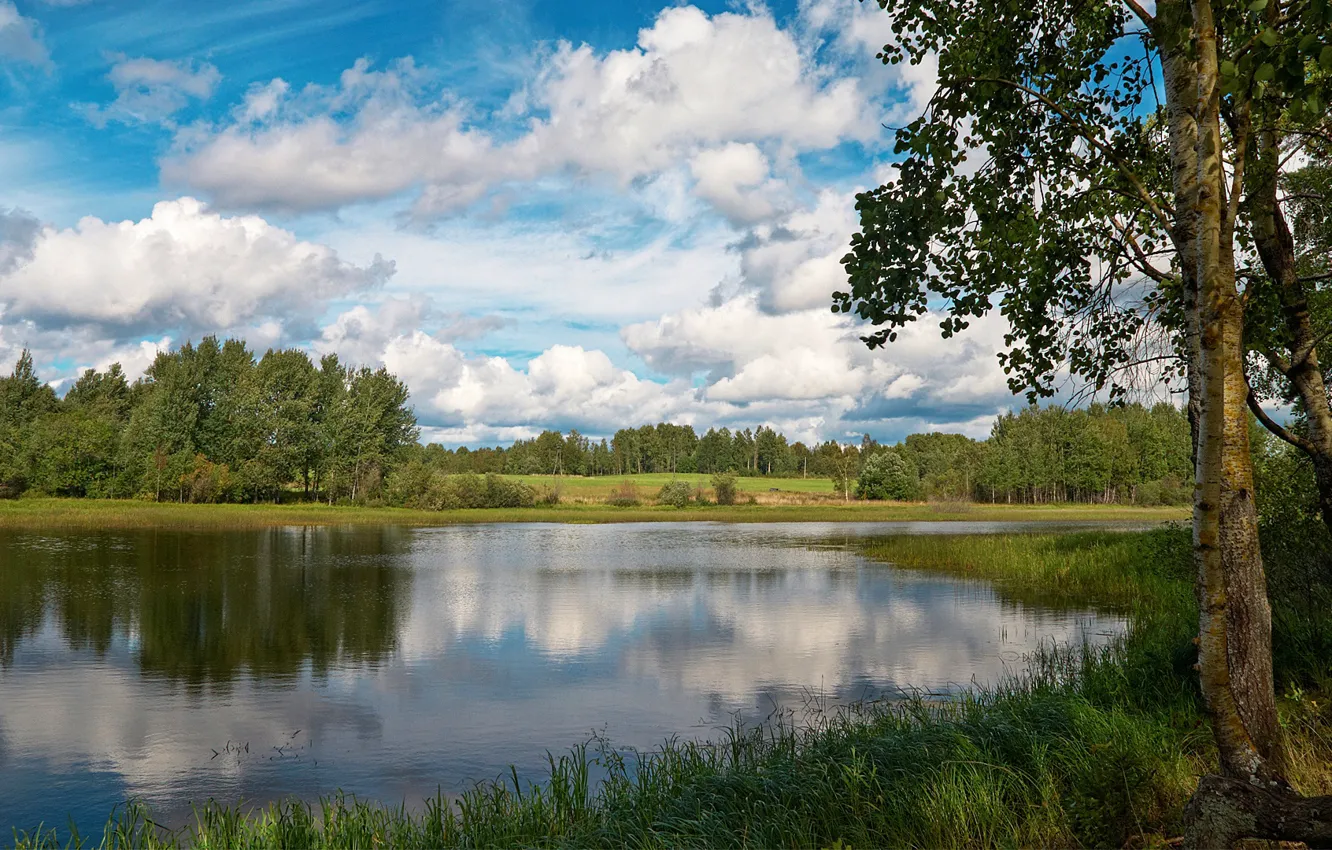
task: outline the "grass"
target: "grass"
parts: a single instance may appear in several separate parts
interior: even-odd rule
[[[472,509],[434,512],[404,509],[331,506],[315,503],[272,505],[199,505],[121,500],[26,498],[0,502],[0,528],[31,529],[59,528],[84,529],[187,528],[213,530],[256,528],[295,525],[382,525],[435,526],[451,524],[525,522],[590,523],[675,521],[758,522],[980,521],[1002,520],[1063,522],[1093,520],[1151,523],[1184,516],[1183,509],[1087,505],[1035,506],[851,502],[797,505],[771,504],[677,508],[651,505],[625,508],[579,502],[529,508]]]
[[[419,814],[335,795],[313,805],[291,800],[251,813],[209,801],[196,809],[196,824],[175,833],[157,828],[141,805],[123,808],[89,844],[119,847],[418,846],[441,847],[835,847],[1160,846],[1179,834],[1181,806],[1215,758],[1191,671],[1196,614],[1191,588],[1187,532],[1168,528],[1144,533],[897,538],[868,543],[868,553],[910,569],[941,570],[988,580],[1012,601],[1097,601],[1128,613],[1131,625],[1125,639],[1105,650],[1051,651],[1034,658],[1031,672],[998,687],[952,699],[911,698],[835,710],[806,723],[735,729],[714,744],[672,740],[651,753],[619,752],[602,741],[551,760],[548,781],[531,788],[514,781],[481,784],[453,802],[435,798]],[[1328,608],[1291,609],[1278,598],[1278,665],[1283,723],[1299,756],[1293,780],[1307,793],[1332,791],[1332,719],[1325,700],[1329,673],[1327,655],[1302,644],[1304,631],[1284,631],[1302,609],[1327,618]],[[70,838],[50,831],[14,834],[19,847],[60,847]],[[610,777],[594,789],[588,779],[593,764]]]

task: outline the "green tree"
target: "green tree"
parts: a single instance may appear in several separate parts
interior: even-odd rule
[[[874,452],[866,459],[857,478],[856,495],[858,499],[907,501],[918,497],[918,485],[917,474],[910,464],[899,452],[889,449]]]
[[[344,384],[326,418],[326,432],[329,436],[329,498],[345,496],[356,502],[376,497],[380,491],[387,468],[407,447],[416,442],[419,434],[414,414],[407,405],[409,394],[405,384],[382,368],[376,370],[363,367],[344,372]]]
[[[24,348],[10,376],[0,379],[0,496],[16,495],[27,486],[28,473],[23,455],[24,431],[32,422],[57,408],[57,400],[53,390],[38,378],[30,351]]]
[[[1048,396],[1061,364],[1099,388],[1122,394],[1124,373],[1137,364],[1149,320],[1173,335],[1174,367],[1186,375],[1197,436],[1195,531],[1200,603],[1200,679],[1225,777],[1210,778],[1190,814],[1190,843],[1227,845],[1243,835],[1210,796],[1218,791],[1267,811],[1276,805],[1253,796],[1284,785],[1285,759],[1272,689],[1270,614],[1258,538],[1246,410],[1245,303],[1237,285],[1237,233],[1267,240],[1273,216],[1268,213],[1283,137],[1326,126],[1332,51],[1323,52],[1332,18],[1327,2],[1159,0],[1151,11],[1137,2],[991,6],[984,15],[947,0],[881,0],[900,42],[884,48],[885,61],[938,59],[938,90],[925,114],[897,132],[896,151],[904,156],[890,182],[858,197],[861,227],[845,260],[851,287],[835,298],[835,308],[882,326],[865,337],[872,346],[891,342],[901,326],[940,304],[945,338],[998,305],[1010,328],[1003,360],[1013,390]],[[1258,837],[1289,837],[1285,819]]]
[[[29,424],[23,448],[24,461],[31,486],[50,495],[81,497],[114,495],[118,433],[115,421],[109,415],[84,408],[72,408],[44,415]]]
[[[319,434],[315,414],[319,396],[318,373],[304,352],[296,350],[269,350],[254,368],[245,373],[245,382],[239,392],[239,404],[235,406],[246,422],[241,439],[244,443],[241,486],[248,490],[254,498],[277,498],[284,487],[295,481],[300,481],[308,494],[311,475],[310,459]],[[219,451],[213,457],[228,457]]]
[[[860,449],[854,445],[843,446],[832,442],[825,444],[825,450],[821,453],[826,474],[832,482],[835,491],[841,492],[845,501],[849,501],[851,488],[857,477],[860,466]]]

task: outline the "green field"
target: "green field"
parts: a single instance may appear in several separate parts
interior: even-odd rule
[[[433,512],[393,508],[332,507],[315,503],[284,505],[198,505],[125,500],[27,499],[0,501],[0,528],[182,528],[215,529],[254,528],[291,525],[330,525],[375,524],[425,526],[470,523],[521,522],[586,523],[681,521],[757,522],[982,521],[1006,520],[1059,522],[1093,520],[1151,523],[1187,518],[1185,509],[1085,505],[1029,506],[871,502],[844,503],[833,500],[812,504],[770,504],[677,508],[653,505],[646,503],[641,507],[622,508],[591,502],[509,509],[476,509]]]
[[[601,476],[597,477],[533,475],[505,476],[522,481],[538,490],[558,488],[563,497],[605,499],[612,489],[622,487],[624,481],[630,481],[638,488],[640,496],[653,497],[662,486],[673,480],[684,480],[694,488],[711,489],[711,475],[692,473],[674,475],[669,473],[646,473],[622,476]],[[815,477],[793,478],[738,477],[738,489],[745,494],[768,494],[774,491],[786,493],[835,495],[831,479]]]

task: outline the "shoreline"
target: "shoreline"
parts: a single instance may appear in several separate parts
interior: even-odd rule
[[[1156,523],[1188,519],[1188,508],[1099,505],[1000,505],[961,503],[867,503],[795,505],[779,504],[674,507],[666,506],[619,507],[582,503],[522,508],[491,508],[425,511],[402,508],[331,506],[315,503],[271,505],[200,504],[57,498],[35,498],[0,501],[0,529],[128,530],[135,529],[236,530],[303,525],[372,525],[422,527],[469,524],[541,523],[586,524],[641,522],[722,522],[726,523],[841,522],[1074,522],[1091,521]]]

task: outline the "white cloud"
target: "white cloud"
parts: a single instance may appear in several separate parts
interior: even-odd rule
[[[24,210],[14,209],[8,211],[0,210],[0,275],[6,274],[22,263],[31,259],[36,240],[41,231],[41,222]]]
[[[183,149],[163,163],[163,176],[168,182],[186,183],[211,194],[219,203],[231,207],[264,206],[297,210],[332,208],[355,202],[385,198],[422,184],[430,189],[431,203],[442,206],[446,195],[462,204],[477,199],[489,184],[495,168],[507,169],[488,136],[465,126],[462,108],[444,101],[417,104],[421,83],[419,70],[410,59],[394,62],[386,71],[372,72],[364,59],[342,74],[340,86],[327,92],[312,88],[293,97],[281,79],[250,90],[238,112],[239,122],[199,141],[192,132],[182,137]],[[336,109],[355,114],[349,126],[338,122],[330,113]]]
[[[756,217],[769,187],[764,174],[753,180],[724,177],[731,167],[715,159],[726,155],[752,171],[761,144],[784,154],[830,148],[847,139],[869,139],[878,133],[856,79],[834,77],[803,52],[791,32],[781,29],[764,9],[710,16],[691,6],[662,10],[652,27],[641,30],[636,47],[602,54],[589,47],[561,43],[526,90],[502,112],[526,120],[517,133],[498,136],[471,123],[467,106],[430,91],[429,75],[407,58],[376,72],[361,59],[331,88],[310,87],[294,95],[282,80],[250,90],[233,123],[211,134],[182,133],[176,151],[163,164],[163,178],[207,192],[225,206],[267,206],[297,210],[332,208],[420,189],[415,211],[424,214],[448,213],[475,201],[497,185],[555,174],[603,175],[620,184],[696,161],[704,197],[719,198],[726,214]]]
[[[694,193],[710,202],[722,213],[736,223],[748,223],[771,218],[784,202],[785,187],[781,182],[771,178],[768,159],[754,143],[731,143],[723,147],[704,150],[694,156],[690,163],[690,169],[695,180]]]
[[[778,314],[762,312],[755,294],[737,296],[714,306],[697,307],[624,328],[624,343],[654,368],[671,375],[709,372],[709,382],[699,394],[705,401],[750,405],[785,400],[825,404],[830,417],[856,421],[927,418],[935,408],[943,421],[963,421],[1007,407],[1010,397],[995,354],[1001,347],[1004,324],[1001,316],[986,317],[950,343],[949,358],[939,358],[937,317],[927,315],[901,331],[898,341],[885,350],[869,351],[857,337],[859,329],[831,311],[814,309]]]
[[[89,216],[70,229],[43,228],[33,244],[31,258],[0,278],[0,301],[7,321],[28,319],[41,327],[96,327],[120,337],[144,331],[158,333],[170,329],[207,333],[273,319],[288,326],[313,319],[331,299],[377,287],[393,272],[393,264],[377,258],[366,267],[346,263],[329,247],[304,241],[256,216],[222,217],[191,197],[157,203],[150,217],[139,221],[106,222]]]
[[[0,59],[6,59],[48,70],[53,66],[35,21],[20,14],[11,0],[0,0]]]
[[[813,40],[829,40],[831,49],[848,58],[867,90],[890,96],[883,99],[887,104],[881,123],[897,125],[906,123],[921,115],[937,88],[938,58],[932,53],[918,64],[904,62],[886,66],[876,57],[884,47],[899,40],[892,29],[892,17],[874,2],[853,3],[842,0],[800,0],[797,10],[801,25]]]
[[[457,219],[445,222],[429,234],[373,223],[349,222],[319,237],[345,256],[366,262],[376,252],[393,258],[397,271],[393,279],[394,292],[426,295],[440,304],[520,318],[541,317],[603,323],[641,320],[702,301],[718,280],[737,274],[736,258],[726,250],[735,235],[724,227],[696,232],[671,228],[645,244],[631,249],[603,249],[599,236],[621,222],[563,220],[547,224],[498,224]]]
[[[813,208],[796,211],[774,225],[755,228],[741,246],[741,270],[744,287],[760,294],[759,304],[768,312],[783,312],[817,308],[829,310],[833,292],[845,288],[846,278],[840,259],[847,252],[850,236],[858,228],[853,195],[826,191],[820,194]]]
[[[111,120],[126,123],[146,123],[161,122],[169,126],[173,115],[187,106],[192,99],[201,101],[209,99],[221,77],[216,67],[208,63],[196,63],[192,61],[166,61],[147,58],[129,58],[121,56],[116,61],[108,75],[117,95],[110,105],[84,104],[83,110],[91,122],[102,128]]]

